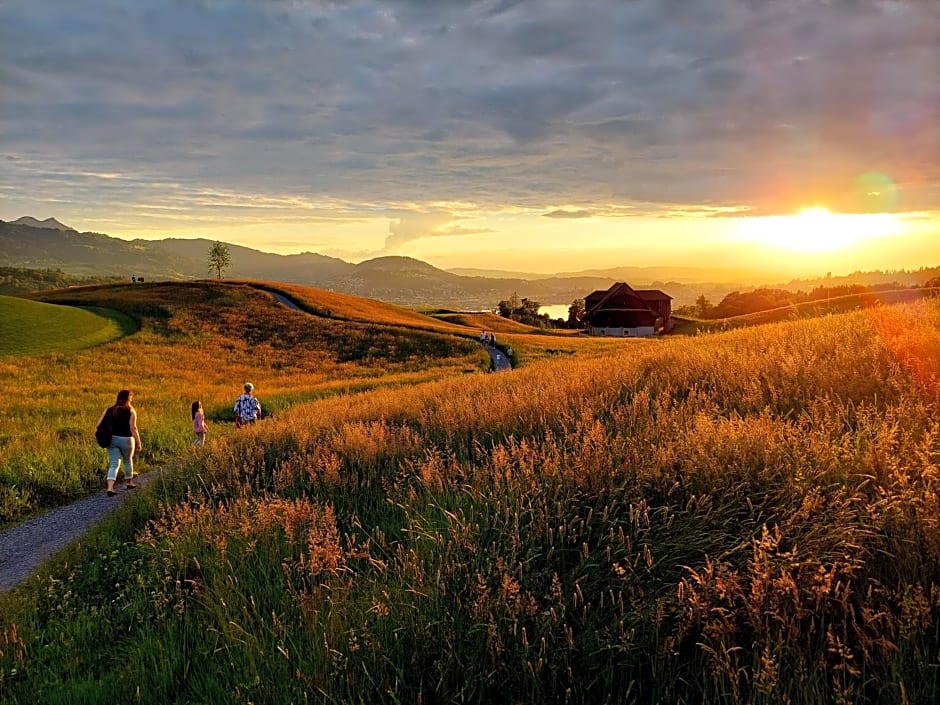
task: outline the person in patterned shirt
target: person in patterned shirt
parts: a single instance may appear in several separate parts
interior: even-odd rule
[[[237,398],[234,405],[235,421],[236,428],[252,423],[261,418],[261,405],[259,400],[253,394],[253,384],[247,381],[244,385],[244,393]]]

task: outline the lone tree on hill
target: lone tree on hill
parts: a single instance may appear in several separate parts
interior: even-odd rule
[[[231,257],[228,247],[223,243],[219,242],[215,242],[210,249],[208,255],[208,267],[210,272],[215,272],[220,280],[223,273],[231,264]]]

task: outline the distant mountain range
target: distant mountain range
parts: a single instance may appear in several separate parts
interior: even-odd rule
[[[40,221],[34,218],[27,216],[23,216],[12,223],[31,227],[49,229],[64,231],[74,231],[74,229],[66,226],[54,218],[50,218]]]
[[[490,309],[513,295],[546,304],[567,304],[598,289],[608,289],[615,281],[625,281],[635,288],[659,289],[673,297],[673,307],[692,303],[702,294],[715,303],[733,290],[748,290],[762,283],[755,272],[664,267],[648,268],[627,267],[548,275],[468,269],[445,271],[413,258],[393,256],[380,257],[355,264],[315,253],[280,255],[227,243],[233,264],[225,273],[226,278],[249,278],[300,284],[347,293],[401,305],[472,310]],[[58,269],[68,274],[88,276],[139,276],[149,280],[209,278],[207,257],[214,240],[200,239],[125,240],[93,232],[80,233],[51,217],[43,221],[24,216],[12,222],[0,221],[0,265],[36,269]],[[804,288],[811,288],[807,281],[802,282]]]

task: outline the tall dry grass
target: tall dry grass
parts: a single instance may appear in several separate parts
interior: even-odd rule
[[[932,302],[647,345],[621,346],[615,354],[539,362],[508,375],[462,377],[296,405],[288,415],[205,452],[136,507],[138,520],[151,518],[119,551],[90,553],[43,577],[4,620],[0,683],[15,703],[65,692],[77,699],[88,679],[100,679],[99,702],[116,702],[129,685],[143,702],[320,702],[934,703],[940,690],[940,533],[937,492],[940,451],[940,306]],[[115,643],[133,657],[116,663],[100,645]],[[95,620],[106,593],[109,619]]]
[[[108,285],[42,294],[45,301],[111,308],[133,316],[142,326],[137,333],[112,343],[74,353],[0,358],[0,371],[9,392],[0,414],[0,526],[102,488],[107,455],[93,444],[92,433],[97,418],[122,388],[133,388],[145,451],[139,458],[140,471],[163,464],[186,450],[192,438],[189,404],[200,398],[210,421],[209,441],[227,434],[233,402],[246,380],[254,383],[266,413],[277,415],[299,401],[381,386],[395,386],[485,369],[489,359],[470,340],[437,333],[327,319],[288,309],[254,287],[209,282],[181,284]]]

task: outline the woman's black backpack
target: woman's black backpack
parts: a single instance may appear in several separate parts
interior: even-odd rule
[[[98,445],[103,448],[110,448],[112,437],[113,414],[114,410],[113,407],[109,407],[105,412],[95,432],[95,438]]]

